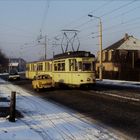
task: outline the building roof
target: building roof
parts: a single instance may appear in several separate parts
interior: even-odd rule
[[[121,39],[110,46],[104,49],[105,50],[140,50],[140,40],[133,37],[134,36],[129,36],[128,34],[124,34],[126,35]]]

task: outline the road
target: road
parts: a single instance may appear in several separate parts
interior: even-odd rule
[[[87,116],[118,131],[126,135],[132,139],[140,139],[140,102],[136,100],[130,100],[133,99],[140,99],[140,89],[135,89],[137,88],[118,86],[112,85],[96,84],[96,86],[91,89],[56,89],[37,92],[32,93],[37,96],[39,96],[44,99],[55,101],[73,109],[77,110]],[[31,81],[27,80],[20,80],[22,81],[17,81],[12,83],[22,87],[27,90],[32,91],[33,91],[31,87]],[[110,96],[112,95],[118,95],[116,96]],[[126,97],[128,98],[123,98]]]

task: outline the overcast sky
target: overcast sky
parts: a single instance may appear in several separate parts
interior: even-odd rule
[[[80,42],[80,50],[90,51],[95,54],[96,54],[99,48],[98,37],[98,30],[99,20],[97,19],[88,17],[88,13],[96,16],[101,17],[103,25],[103,49],[123,37],[126,32],[131,35],[139,39],[140,39],[140,0],[77,0],[0,0],[0,49],[9,57],[21,57],[29,61],[37,60],[40,58],[44,57],[44,39],[40,40],[39,44],[37,38],[42,34],[43,36],[47,35],[47,58],[51,58],[53,55],[53,50],[55,54],[61,53],[61,47],[60,45],[62,41],[63,35],[61,30],[66,29],[70,29],[79,30],[78,35]],[[74,47],[76,49],[79,41],[75,40]],[[71,38],[73,34],[72,33],[68,35]],[[68,49],[71,50],[71,45]],[[42,32],[41,34],[40,29]]]

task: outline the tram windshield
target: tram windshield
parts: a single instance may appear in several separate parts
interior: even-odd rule
[[[94,70],[94,66],[93,62],[89,61],[91,62],[81,62],[81,60],[78,64],[78,70],[81,71],[93,71]]]
[[[94,63],[93,61],[76,61],[76,59],[70,59],[69,62],[69,71],[94,71],[95,68]]]
[[[83,71],[91,71],[92,69],[92,67],[91,62],[85,62],[87,63],[83,63]]]

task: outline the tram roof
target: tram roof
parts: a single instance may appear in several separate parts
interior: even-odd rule
[[[34,63],[41,62],[52,61],[54,59],[48,59],[44,60],[40,60],[27,62],[28,63]]]
[[[83,51],[77,51],[73,52],[68,52],[60,54],[54,55],[53,59],[50,59],[36,61],[28,62],[29,63],[35,63],[39,62],[52,61],[54,58],[56,60],[57,59],[61,59],[75,57],[95,57],[95,55],[90,53],[91,52]]]
[[[91,52],[81,51],[76,51],[74,52],[67,52],[62,54],[58,54],[54,56],[54,59],[60,59],[74,57],[94,57],[96,56],[90,53]]]

